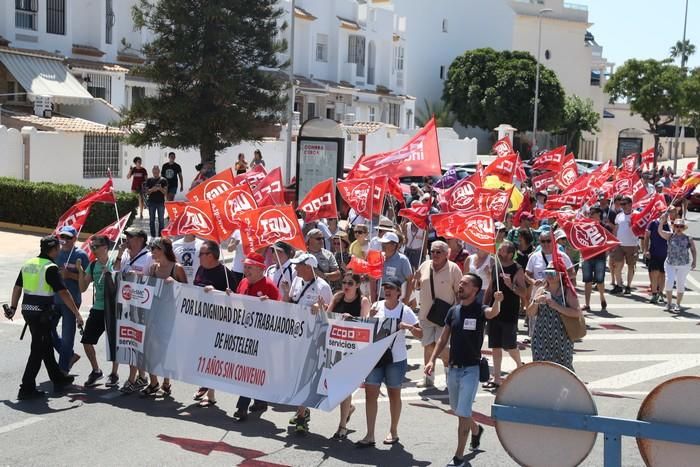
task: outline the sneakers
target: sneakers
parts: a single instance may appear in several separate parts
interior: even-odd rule
[[[419,388],[429,388],[434,387],[434,381],[433,379],[426,376],[427,377],[424,377],[422,381],[418,382],[416,386]]]
[[[147,386],[148,385],[148,381],[146,379],[139,375],[133,384],[137,390],[139,390]]]
[[[46,392],[41,390],[35,389],[28,391],[20,389],[17,396],[17,400],[22,401],[37,399],[46,397]]]
[[[658,303],[661,304],[665,304],[666,302],[666,301],[665,297],[663,293],[659,293],[658,296]]]
[[[138,389],[135,385],[135,383],[133,383],[127,380],[124,384],[124,385],[118,390],[124,394],[131,394],[137,391]]]
[[[74,381],[75,377],[72,375],[66,375],[61,380],[55,381],[53,386],[54,388],[54,392],[62,392],[65,388],[66,387],[72,385]]]
[[[651,304],[658,304],[659,300],[659,297],[657,293],[653,293],[651,298],[650,301]]]
[[[613,294],[619,294],[623,292],[623,288],[618,285],[616,285],[611,289],[610,293]]]
[[[300,434],[308,433],[309,429],[310,411],[308,408],[304,410],[303,416],[296,416],[294,424],[295,424],[295,431]]]
[[[681,311],[681,309],[680,305],[676,304],[674,305],[673,306],[672,311],[675,313],[680,313]]]
[[[256,400],[249,408],[250,412],[265,412],[268,408],[268,404],[265,402]]]
[[[478,425],[478,432],[476,433],[472,433],[471,437],[470,446],[470,450],[474,451],[478,449],[480,445],[480,440],[482,435],[484,431],[484,429],[482,425]]]
[[[111,388],[118,387],[119,383],[119,378],[117,374],[111,373],[112,374],[108,375],[107,380],[105,384],[106,387]]]
[[[97,381],[103,378],[103,372],[100,370],[93,370],[84,384],[85,387],[92,387],[97,386]]]
[[[462,467],[466,464],[465,463],[463,458],[453,457],[452,461],[447,464],[446,467]]]
[[[146,386],[141,392],[144,396],[152,396],[157,394],[160,387],[159,383],[154,383],[156,384]]]
[[[630,295],[631,293],[631,288],[630,286],[626,286],[624,289],[624,295]]]

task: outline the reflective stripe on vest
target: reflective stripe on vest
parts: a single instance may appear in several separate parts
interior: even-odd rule
[[[56,263],[44,258],[36,257],[29,260],[23,265],[21,273],[22,275],[23,290],[25,295],[30,295],[42,297],[53,297],[54,293],[53,289],[46,281],[46,272],[51,267],[57,267]]]

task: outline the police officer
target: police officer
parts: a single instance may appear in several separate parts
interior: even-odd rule
[[[61,371],[56,361],[52,345],[51,330],[51,315],[53,311],[54,294],[58,294],[65,304],[75,316],[77,324],[82,328],[83,320],[73,299],[63,282],[58,267],[54,262],[59,253],[60,242],[56,236],[46,236],[41,239],[39,256],[28,260],[23,266],[13,289],[10,309],[13,315],[23,292],[22,314],[32,336],[31,349],[18,395],[18,400],[34,399],[45,396],[45,392],[36,389],[36,377],[43,361],[49,376],[57,392],[73,382],[74,377],[68,375]]]

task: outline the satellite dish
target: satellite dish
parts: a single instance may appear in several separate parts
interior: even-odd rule
[[[495,403],[505,405],[537,409],[572,412],[588,415],[597,415],[597,408],[590,393],[584,384],[573,372],[561,365],[551,362],[534,362],[518,368],[506,379],[497,392]],[[519,464],[525,466],[550,466],[554,467],[575,466],[585,460],[595,444],[597,433],[584,431],[554,428],[496,420],[495,425],[498,437],[506,452]],[[545,442],[547,449],[542,449]]]
[[[641,421],[654,422],[700,427],[700,376],[682,376],[663,382],[651,391],[644,400],[639,410],[637,419]],[[700,446],[639,438],[637,444],[641,455],[646,465],[652,467],[670,466],[668,467],[697,466],[700,459]]]

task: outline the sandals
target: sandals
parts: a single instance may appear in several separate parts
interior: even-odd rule
[[[215,406],[217,402],[216,400],[204,399],[198,403],[199,408],[200,407],[203,408],[207,408]]]
[[[335,434],[332,437],[332,439],[339,440],[343,440],[347,438],[348,430],[346,427],[339,427]]]
[[[152,396],[156,394],[157,394],[158,390],[159,390],[160,386],[158,383],[154,383],[156,384],[149,385],[144,388],[141,392],[143,395],[148,396]]]
[[[394,437],[391,435],[387,435],[387,437],[383,440],[383,444],[386,445],[391,445],[395,444],[399,442],[399,438],[398,436]]]
[[[193,398],[196,401],[201,401],[206,394],[208,390],[208,388],[200,387],[195,394]]]
[[[163,384],[161,387],[161,389],[163,393],[164,396],[170,396],[172,393],[172,385],[170,384]]]
[[[500,383],[496,383],[495,381],[491,380],[482,385],[482,388],[487,389],[497,389],[500,387]]]
[[[375,447],[376,444],[375,441],[370,441],[360,440],[355,443],[356,448],[366,448]]]
[[[590,311],[591,309],[589,305],[585,305],[580,309],[583,311]]]

